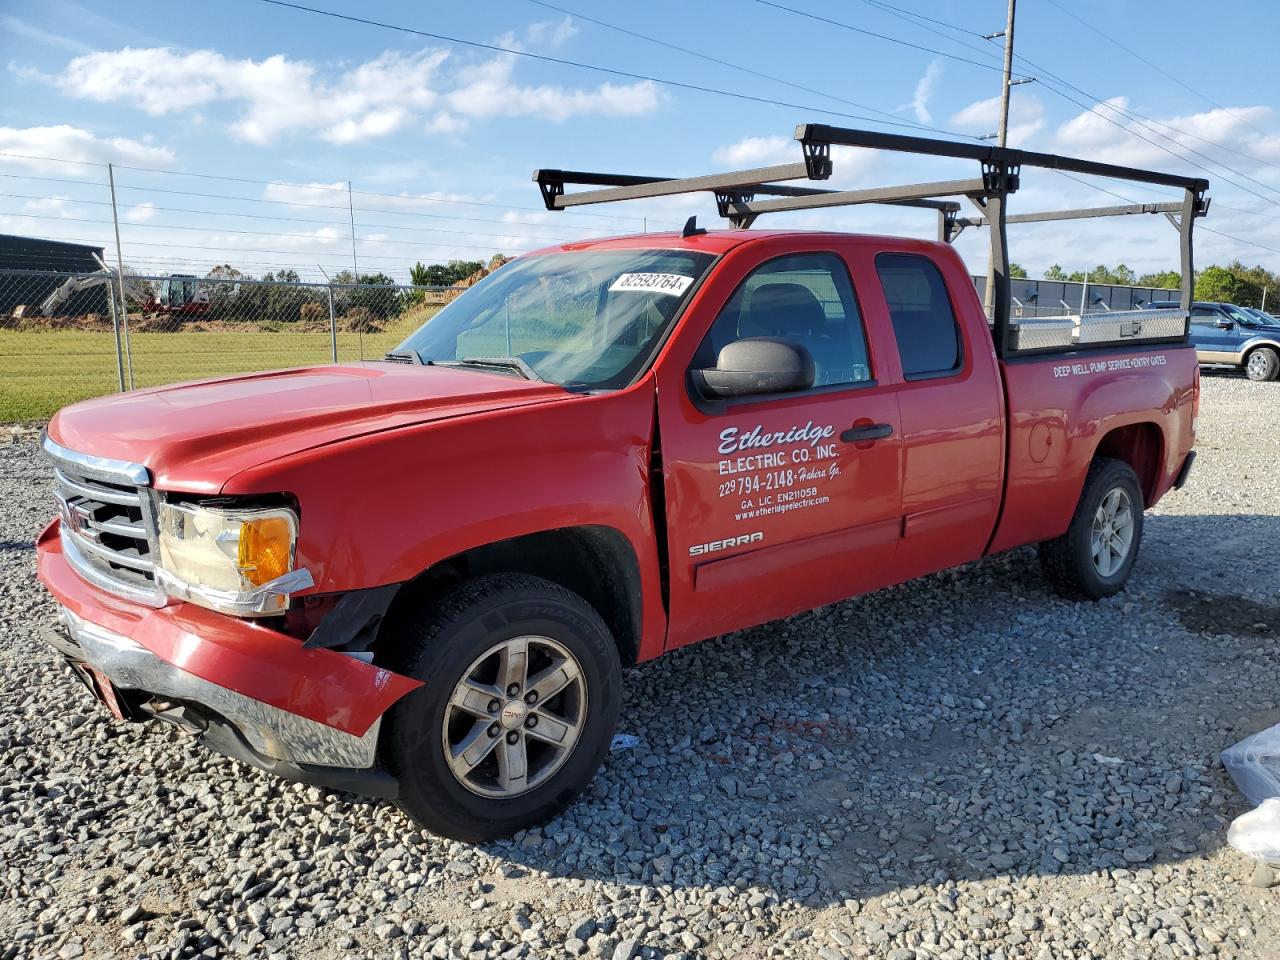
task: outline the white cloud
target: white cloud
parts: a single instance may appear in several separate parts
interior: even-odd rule
[[[1045,126],[1045,112],[1043,101],[1031,94],[1016,94],[1011,98],[1007,142],[1010,147],[1025,147],[1027,141]],[[999,121],[1000,98],[996,96],[971,103],[952,116],[950,124],[963,131],[983,135],[996,132]]]
[[[424,125],[423,130],[430,134],[448,135],[460,132],[466,129],[468,125],[466,121],[448,112],[433,113]]]
[[[282,182],[273,182],[266,185],[263,192],[264,199],[277,200],[292,203],[346,205],[348,183],[339,181],[330,183],[295,184]]]
[[[524,29],[523,37],[518,38],[514,32],[509,31],[497,37],[497,45],[513,49],[523,50],[530,47],[546,50],[554,50],[562,47],[579,32],[571,16],[565,15],[562,19],[536,22]]]
[[[25,201],[22,208],[24,212],[45,214],[49,213],[65,215],[71,200],[67,197],[59,195]]]
[[[126,138],[100,138],[87,130],[66,124],[23,128],[0,127],[0,155],[0,163],[43,172],[58,171],[63,175],[80,176],[98,175],[94,168],[74,163],[53,163],[39,158],[53,158],[99,164],[109,162],[143,166],[173,163],[174,155],[169,149]]]
[[[765,137],[749,136],[733,143],[719,147],[712,153],[712,162],[730,167],[744,167],[763,166],[791,162],[797,162],[802,159],[799,146],[794,139],[780,136],[769,136]]]
[[[711,156],[712,162],[723,167],[746,168],[801,162],[804,158],[799,144],[795,139],[779,136],[749,136],[732,143],[715,148]],[[835,146],[831,152],[833,171],[831,180],[817,186],[836,188],[851,188],[866,177],[878,163],[880,151],[857,148]]]
[[[375,139],[420,122],[434,132],[455,132],[470,118],[532,115],[559,121],[578,114],[629,115],[654,111],[660,94],[652,83],[604,84],[591,90],[549,85],[522,86],[513,79],[515,58],[507,55],[459,67],[447,77],[443,68],[450,57],[449,51],[427,49],[411,54],[389,51],[356,66],[339,71],[279,54],[261,60],[229,58],[213,50],[182,52],[167,47],[127,48],[75,57],[52,81],[68,96],[100,102],[126,103],[154,116],[185,113],[217,103],[233,104],[239,111],[231,126],[233,136],[260,145],[292,132],[342,145]],[[564,43],[576,28],[563,20],[537,26],[531,41],[542,45]]]
[[[1166,167],[1178,164],[1168,151],[1203,165],[1206,157],[1222,156],[1211,144],[1218,144],[1245,153],[1244,158],[1234,153],[1227,162],[1231,167],[1261,173],[1280,160],[1280,135],[1261,134],[1257,128],[1272,118],[1272,109],[1262,106],[1216,109],[1190,115],[1141,121],[1135,120],[1121,111],[1130,111],[1128,97],[1116,97],[1094,105],[1093,110],[1080,113],[1059,127],[1053,138],[1053,146],[1062,152],[1085,156],[1106,162],[1140,166]],[[1204,156],[1190,155],[1188,150],[1193,150]]]
[[[394,196],[388,194],[360,197],[358,192],[354,207],[358,220],[362,208],[395,212],[448,215],[460,213],[459,208],[448,206],[450,201],[465,203],[482,199],[469,194],[444,191],[434,191],[425,193],[413,194],[403,192]],[[263,199],[346,209],[348,201],[346,182],[300,184],[272,182],[263,189]],[[339,217],[346,216],[344,212],[331,214]]]
[[[934,59],[928,65],[925,72],[915,87],[911,105],[917,120],[922,123],[932,124],[932,116],[929,110],[928,105],[943,71],[943,65],[941,59]]]
[[[156,213],[155,204],[149,201],[146,201],[130,207],[124,212],[124,220],[134,223],[143,223],[152,220]]]
[[[515,57],[503,55],[489,61],[465,67],[458,74],[460,85],[442,96],[442,102],[456,114],[473,118],[531,115],[558,122],[580,114],[627,116],[654,112],[661,100],[657,86],[649,81],[626,84],[605,83],[593,90],[571,89],[555,85],[522,86],[513,80]]]

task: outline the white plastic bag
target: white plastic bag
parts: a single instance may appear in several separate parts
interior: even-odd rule
[[[1236,818],[1229,827],[1227,837],[1229,845],[1243,853],[1272,864],[1280,863],[1280,797],[1271,797],[1256,808]]]
[[[1280,797],[1280,724],[1259,732],[1230,747],[1221,754],[1222,763],[1242,794],[1257,807],[1269,798]]]

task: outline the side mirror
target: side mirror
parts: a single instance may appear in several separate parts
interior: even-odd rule
[[[1217,328],[1224,330],[1231,330],[1234,326],[1234,322],[1228,319],[1219,319],[1216,324]]]
[[[812,356],[806,348],[793,341],[777,338],[763,337],[742,339],[726,345],[720,352],[715,367],[698,371],[703,390],[710,397],[720,399],[803,390],[814,386],[815,366]]]

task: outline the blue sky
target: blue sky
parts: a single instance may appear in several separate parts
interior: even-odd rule
[[[360,269],[405,277],[410,263],[520,251],[554,240],[665,227],[692,213],[717,223],[710,198],[670,198],[573,213],[546,214],[528,177],[538,165],[678,176],[799,159],[791,133],[797,122],[814,121],[910,132],[894,122],[977,136],[994,129],[1000,48],[975,36],[1003,28],[1004,0],[891,0],[777,0],[785,5],[903,41],[894,43],[752,0],[629,3],[556,0],[568,14],[525,0],[440,5],[381,0],[358,4],[315,0],[315,6],[467,39],[795,104],[777,107],[460,46],[247,0],[219,4],[131,2],[84,5],[70,0],[8,0],[0,5],[0,175],[0,232],[110,242],[104,168],[80,161],[117,163],[125,259],[141,271],[200,272],[223,261],[255,274],[288,265],[311,277],[351,265],[346,181],[352,181]],[[1206,17],[1202,3],[1087,0],[1021,0],[1017,30],[1018,73],[1038,80],[1014,89],[1010,144],[1164,169],[1209,168],[1214,210],[1198,237],[1199,264],[1235,258],[1280,270],[1280,100],[1272,53],[1280,9],[1265,0],[1233,2],[1231,17]],[[1176,234],[1158,217],[1015,228],[1011,251],[1034,275],[1056,261],[1069,269],[1122,260],[1142,273],[1176,264]],[[836,156],[836,185],[866,185],[972,175],[969,165],[851,151]],[[781,216],[760,224],[932,235],[935,222],[922,212],[861,208]],[[1041,172],[1027,174],[1012,211],[1120,202],[1085,185]],[[591,23],[585,15],[778,78],[745,73]],[[1095,180],[1131,201],[1170,198],[1170,192]],[[983,238],[970,231],[957,243],[976,271],[982,267]],[[1141,52],[1182,84],[1109,42],[1079,20]],[[969,34],[900,11],[971,29]]]

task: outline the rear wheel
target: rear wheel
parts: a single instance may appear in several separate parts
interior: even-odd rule
[[[1259,381],[1270,381],[1276,379],[1280,371],[1280,357],[1275,350],[1269,347],[1259,347],[1250,353],[1245,364],[1245,372],[1250,380]]]
[[[1042,569],[1046,578],[1059,593],[1070,598],[1100,599],[1117,593],[1127,582],[1138,554],[1143,528],[1143,498],[1136,474],[1126,462],[1110,458],[1096,458],[1090,467],[1080,499],[1068,530],[1063,536],[1038,545]]]
[[[431,616],[405,636],[401,670],[424,684],[391,708],[384,743],[384,761],[400,782],[400,806],[415,820],[437,834],[466,841],[492,840],[549,819],[569,804],[592,779],[607,751],[620,706],[621,669],[616,645],[596,611],[579,596],[551,582],[531,576],[498,574],[468,582],[442,599]]]

